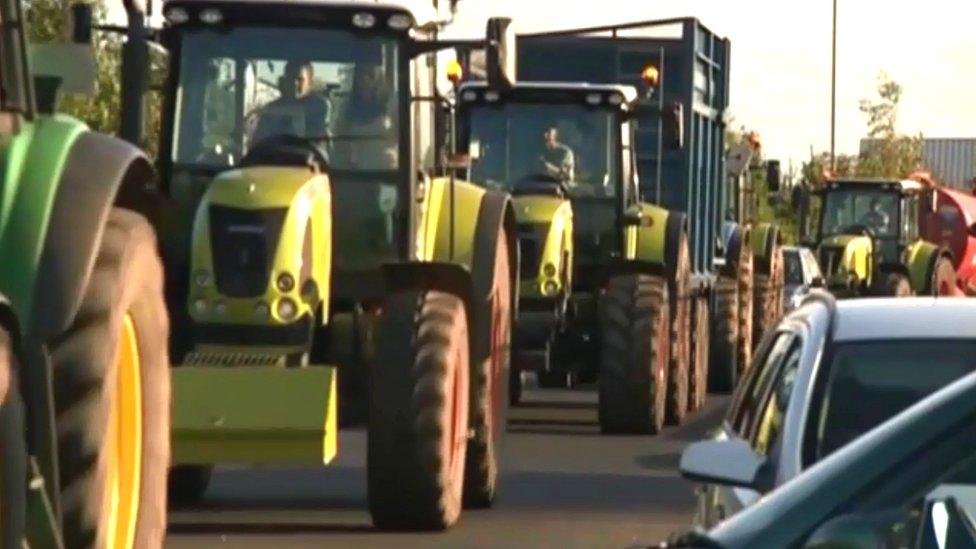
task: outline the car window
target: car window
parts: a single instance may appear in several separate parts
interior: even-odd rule
[[[774,376],[788,351],[795,337],[794,333],[785,331],[777,334],[768,348],[769,352],[764,359],[754,361],[752,367],[757,369],[749,379],[749,383],[743,389],[736,417],[734,417],[732,426],[735,432],[744,438],[748,439],[758,418],[759,409],[773,381]]]
[[[935,391],[947,385],[976,369],[976,342],[963,340],[903,340],[890,341],[851,342],[838,344],[827,368],[826,386],[817,411],[809,416],[816,419],[813,453],[804,451],[806,465],[821,459]]]
[[[756,416],[758,420],[751,442],[754,449],[758,455],[768,456],[779,440],[801,360],[802,340],[798,337],[794,337],[790,342],[789,348],[781,362],[782,366],[776,369],[775,380],[762,408],[762,412]]]

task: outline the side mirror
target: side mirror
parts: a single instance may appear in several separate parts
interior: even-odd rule
[[[809,537],[803,547],[807,549],[857,549],[869,547],[886,547],[885,539],[879,532],[874,522],[858,515],[842,515],[823,524]]]
[[[643,218],[642,212],[639,206],[635,206],[626,209],[623,214],[622,223],[623,227],[640,226]]]
[[[812,288],[825,288],[825,281],[822,276],[817,276],[812,279],[810,286]]]
[[[511,18],[490,18],[487,23],[486,36],[486,52],[487,78],[488,86],[493,89],[508,89],[513,86],[516,80],[516,59],[517,55],[516,46],[516,37]]]
[[[669,148],[673,150],[679,150],[683,148],[684,144],[684,126],[683,103],[677,102],[669,107],[665,106],[663,114],[663,127]]]
[[[766,177],[767,189],[771,192],[778,192],[781,186],[781,168],[779,160],[771,160],[766,163]]]
[[[93,22],[93,12],[91,4],[84,2],[79,2],[71,5],[72,42],[76,44],[91,44],[92,40]]]
[[[695,443],[687,447],[682,455],[679,467],[682,476],[688,480],[705,483],[747,488],[763,492],[769,486],[764,477],[767,461],[755,453],[746,441],[739,439],[727,439],[725,440],[711,440]]]

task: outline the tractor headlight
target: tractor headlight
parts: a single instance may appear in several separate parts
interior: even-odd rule
[[[218,301],[214,306],[214,312],[219,316],[225,316],[227,313],[227,306],[226,302]]]
[[[166,20],[171,24],[182,24],[189,21],[189,14],[185,9],[176,7],[166,10],[165,15]]]
[[[283,293],[287,293],[292,291],[295,287],[295,280],[293,276],[289,273],[286,272],[279,275],[276,281],[276,285],[278,290]]]
[[[413,25],[412,17],[402,14],[394,14],[387,21],[389,27],[394,30],[405,30],[410,29]]]
[[[220,24],[223,20],[223,14],[219,10],[210,8],[201,11],[199,16],[201,21],[205,24],[211,25],[215,25]]]
[[[270,308],[268,304],[263,302],[259,302],[255,307],[254,313],[256,319],[261,320],[266,320],[270,315]]]
[[[209,304],[207,300],[202,298],[200,298],[195,300],[193,305],[194,311],[198,314],[204,314],[208,312],[209,308]]]
[[[280,319],[287,321],[294,319],[297,313],[297,306],[295,302],[289,298],[284,298],[279,300],[277,306],[277,314]]]
[[[550,296],[556,294],[558,288],[556,282],[549,280],[544,283],[543,287],[543,291],[544,295]]]
[[[207,287],[210,283],[210,273],[206,271],[197,271],[194,276],[194,281],[197,287],[202,288]]]
[[[543,273],[545,277],[551,278],[556,275],[556,268],[554,264],[550,263],[546,263],[543,268]]]
[[[352,19],[353,25],[361,29],[368,29],[373,27],[376,22],[376,17],[371,13],[365,12],[355,13]]]

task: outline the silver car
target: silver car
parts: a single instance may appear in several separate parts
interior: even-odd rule
[[[818,263],[814,254],[810,248],[799,246],[784,246],[782,249],[784,265],[785,278],[783,298],[784,302],[783,311],[787,313],[795,309],[812,288],[823,286],[824,280]]]
[[[751,366],[734,393],[727,416],[711,441],[690,446],[685,455],[693,452],[711,468],[709,478],[737,478],[736,463],[728,457],[748,448],[762,464],[762,473],[750,487],[705,484],[697,489],[696,525],[710,527],[757,501],[763,494],[799,475],[803,470],[928,395],[976,369],[976,330],[969,319],[976,318],[976,299],[931,298],[871,299],[837,301],[824,292],[816,291],[763,338]],[[683,469],[682,473],[693,480],[702,477]]]

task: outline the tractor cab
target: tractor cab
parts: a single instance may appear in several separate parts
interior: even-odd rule
[[[820,200],[820,213],[814,233],[818,257],[829,288],[842,295],[887,295],[899,291],[921,291],[912,286],[908,264],[910,251],[919,242],[918,211],[924,186],[913,180],[850,180],[829,180],[817,194]]]

